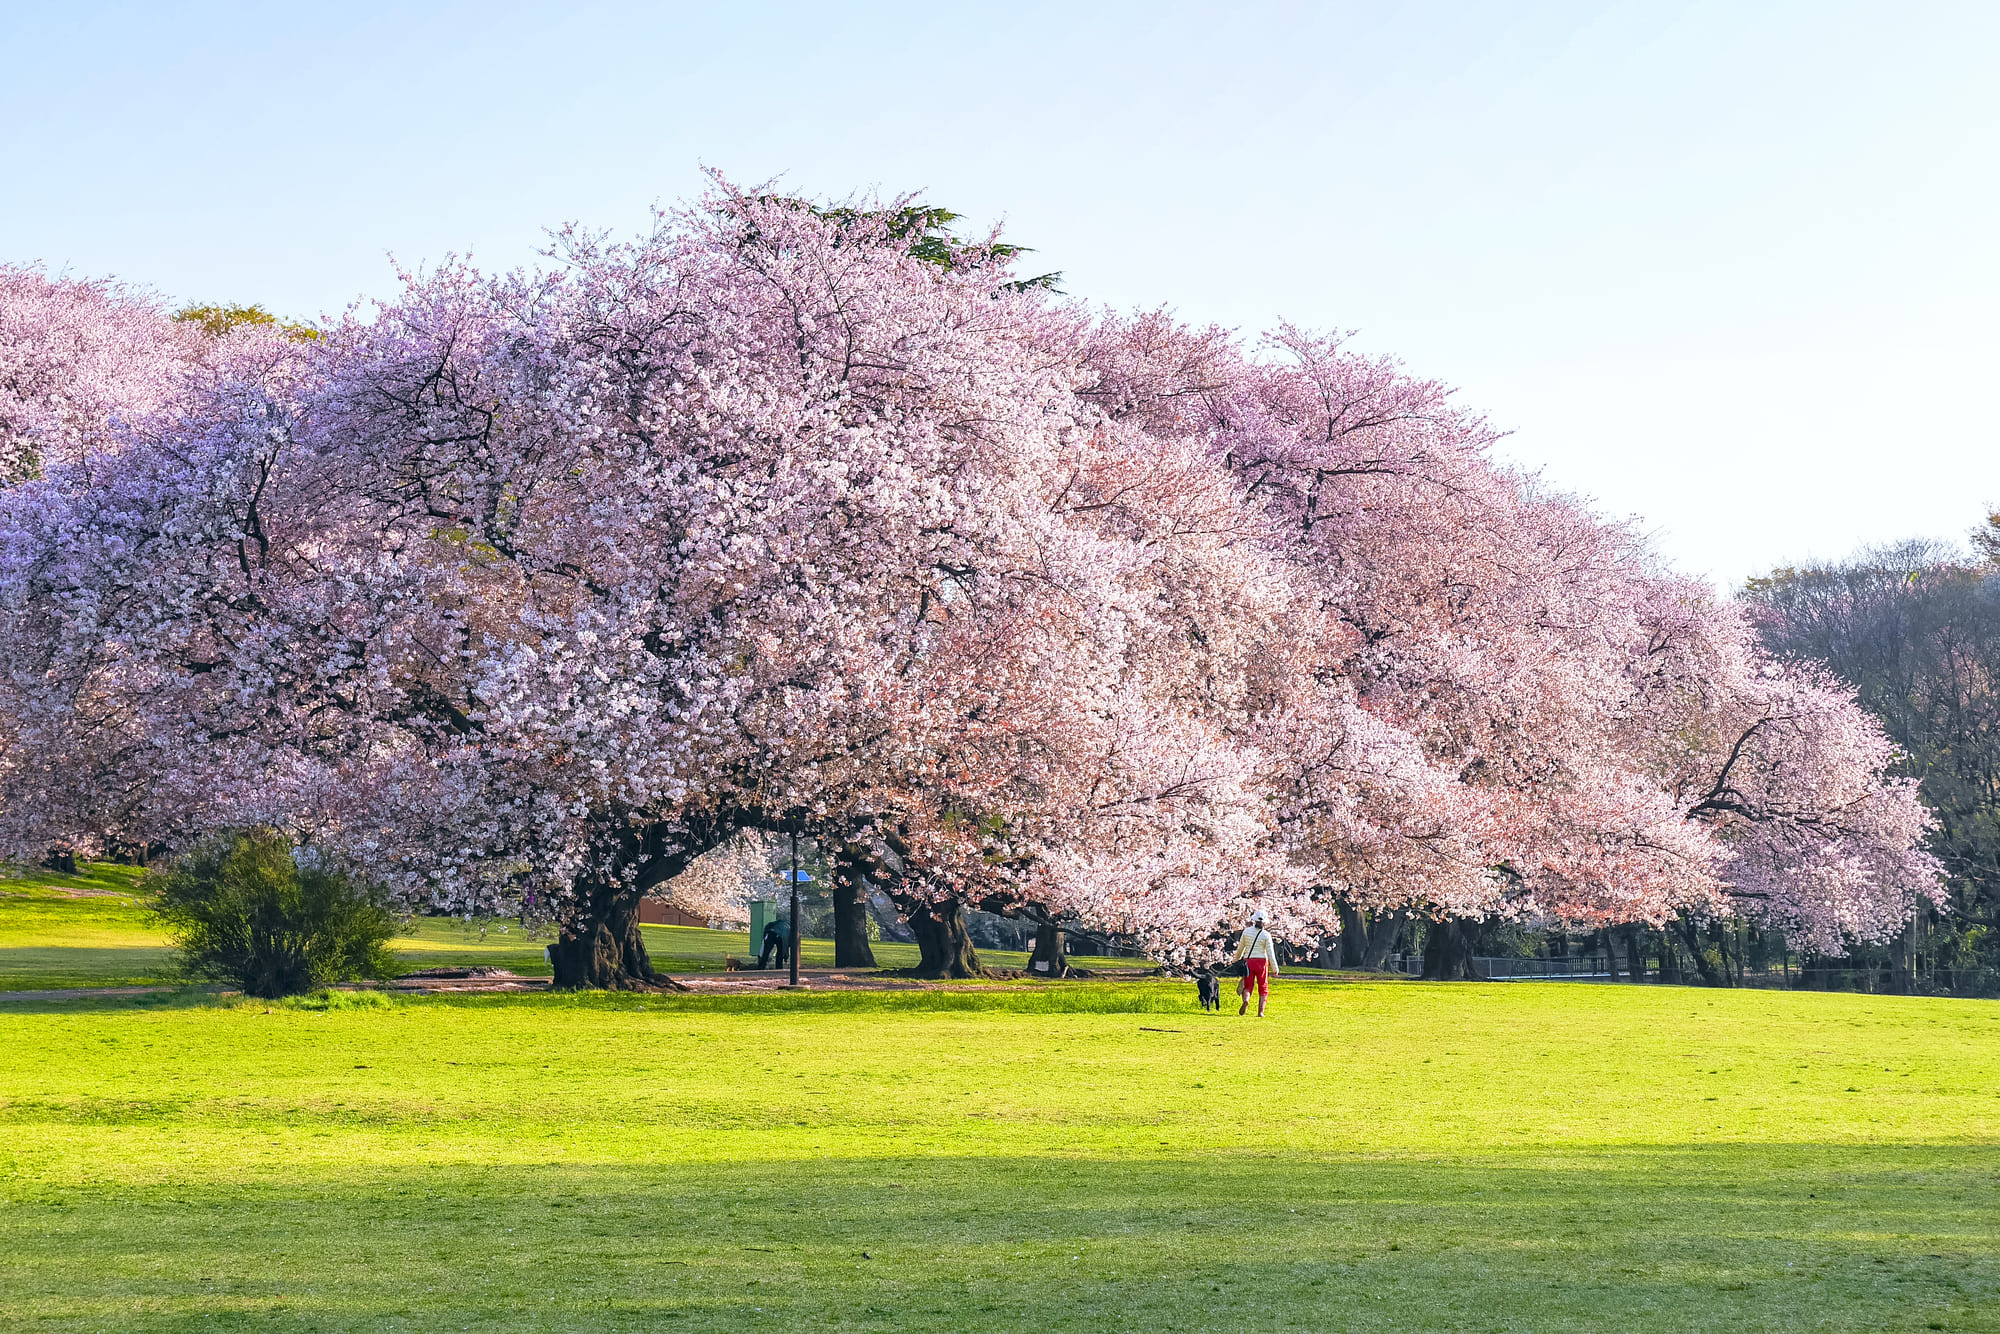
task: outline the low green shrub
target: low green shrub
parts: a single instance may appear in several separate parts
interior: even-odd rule
[[[332,870],[298,864],[290,839],[271,829],[219,832],[176,859],[171,869],[148,877],[148,887],[157,893],[155,910],[176,950],[176,964],[186,978],[235,984],[254,997],[272,998],[308,992],[332,982],[392,976],[399,966],[385,945],[399,924],[375,892]]]

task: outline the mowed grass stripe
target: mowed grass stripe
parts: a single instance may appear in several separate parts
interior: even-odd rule
[[[1564,985],[1296,987],[1263,1023],[1192,1013],[1178,985],[1136,985],[956,993],[642,1000],[603,996],[437,999],[326,1013],[258,1002],[81,1010],[61,1002],[13,1017],[5,1121],[60,1109],[66,1128],[257,1124],[265,1117],[363,1127],[415,1118],[478,1137],[492,1127],[558,1121],[700,1131],[722,1124],[818,1126],[843,1154],[892,1128],[982,1142],[981,1118],[1014,1126],[997,1148],[1008,1153],[1016,1134],[1106,1152],[1157,1147],[1124,1131],[1147,1125],[1192,1148],[1263,1144],[1340,1152],[1577,1143],[1825,1142],[1990,1143],[2000,1137],[1999,1008],[1982,1002]],[[734,1155],[681,1140],[666,1153]],[[623,1080],[630,1095],[607,1103],[607,1085]],[[1180,1032],[1147,1032],[1169,1013]]]

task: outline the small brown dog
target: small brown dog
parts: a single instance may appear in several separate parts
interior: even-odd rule
[[[724,965],[726,971],[735,972],[744,970],[744,962],[732,955],[725,954]]]

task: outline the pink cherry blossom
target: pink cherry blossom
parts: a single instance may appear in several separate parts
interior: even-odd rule
[[[1817,944],[1890,935],[1937,883],[1914,790],[1889,778],[1881,730],[1829,679],[1769,664],[1734,610],[1656,568],[1633,535],[1492,461],[1493,430],[1437,386],[1288,326],[1257,347],[1161,315],[1102,316],[1018,285],[992,242],[919,251],[895,207],[830,214],[719,183],[713,195],[629,244],[566,229],[543,270],[488,277],[459,262],[405,277],[399,296],[302,344],[250,330],[123,381],[30,349],[41,383],[78,387],[35,424],[40,476],[0,491],[0,842],[15,853],[180,840],[215,823],[275,823],[436,910],[517,912],[561,922],[559,977],[608,985],[654,978],[633,924],[638,896],[695,867],[694,898],[739,830],[794,828],[861,850],[903,905],[975,903],[1135,934],[1165,959],[1202,958],[1253,904],[1302,943],[1336,930],[1341,903],[1588,924],[1740,912]]]

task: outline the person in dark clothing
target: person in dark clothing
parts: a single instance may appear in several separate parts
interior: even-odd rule
[[[757,966],[761,970],[772,966],[773,956],[781,967],[788,959],[785,949],[789,934],[789,927],[785,918],[781,917],[766,924],[761,943],[761,952]]]

